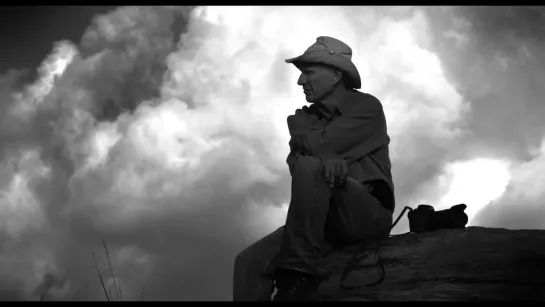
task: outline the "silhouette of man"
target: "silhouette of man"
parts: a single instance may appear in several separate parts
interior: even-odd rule
[[[287,120],[291,138],[289,145],[291,150],[287,160],[292,178],[292,195],[285,226],[255,243],[237,255],[235,262],[234,283],[234,300],[270,300],[275,285],[278,291],[274,301],[301,301],[308,300],[323,278],[329,275],[326,254],[335,249],[364,243],[368,241],[387,238],[390,231],[395,204],[388,146],[390,141],[387,131],[385,116],[380,101],[372,95],[354,90],[361,87],[361,80],[357,69],[351,60],[352,51],[350,47],[335,38],[321,36],[303,55],[285,61],[295,65],[301,72],[298,83],[303,89],[306,99],[311,105],[296,110]]]

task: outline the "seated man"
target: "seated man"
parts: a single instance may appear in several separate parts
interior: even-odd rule
[[[234,300],[269,300],[274,288],[272,278],[267,279],[264,273],[272,268],[275,284],[278,291],[274,299],[280,301],[299,301],[308,299],[324,277],[329,275],[325,256],[329,251],[346,246],[352,246],[389,237],[395,203],[388,147],[389,141],[384,113],[380,101],[372,95],[356,91],[361,85],[360,75],[351,60],[351,48],[339,40],[329,37],[320,37],[303,55],[286,61],[295,65],[302,72],[298,82],[311,106],[296,110],[295,114],[288,117],[288,125],[291,137],[290,144],[291,151],[287,159],[292,179],[292,196],[285,225],[240,253],[235,259],[234,286]]]

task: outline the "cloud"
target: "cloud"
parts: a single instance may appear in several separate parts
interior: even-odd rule
[[[283,60],[301,53],[319,36],[335,36],[350,45],[366,91],[381,99],[387,116],[398,208],[426,199],[439,201],[450,192],[458,173],[455,166],[491,151],[470,141],[487,134],[471,119],[475,116],[474,101],[480,97],[463,85],[452,68],[452,57],[438,44],[436,22],[428,8],[310,7],[213,7],[206,8],[124,7],[96,17],[78,44],[60,41],[43,63],[37,81],[21,87],[16,71],[3,78],[0,130],[0,211],[3,221],[1,253],[3,266],[0,288],[7,296],[19,299],[37,299],[45,292],[50,299],[104,300],[103,290],[92,266],[91,250],[95,252],[100,267],[107,269],[100,241],[104,236],[126,300],[139,300],[143,292],[146,300],[231,300],[232,270],[235,253],[283,224],[290,193],[290,179],[284,158],[288,155],[286,117],[305,103],[297,84],[298,70]],[[466,31],[469,23],[460,22],[454,29],[468,40],[458,48],[471,48],[472,38]],[[450,17],[458,13],[451,10],[442,12]],[[106,275],[106,284],[114,281]]]
[[[436,27],[437,33],[445,33],[449,31],[457,31],[466,41],[463,47],[452,48],[452,40],[445,39],[440,35],[435,35],[433,47],[441,56],[443,66],[449,73],[449,78],[463,96],[472,103],[471,112],[466,116],[467,130],[471,132],[467,137],[467,145],[474,150],[488,149],[489,154],[504,156],[510,159],[526,159],[530,158],[528,150],[539,145],[545,128],[541,120],[545,111],[541,99],[543,92],[542,76],[544,67],[538,55],[544,47],[542,35],[534,31],[541,23],[543,16],[543,9],[536,7],[457,7],[448,9],[447,13],[435,8],[426,8],[433,23]]]
[[[525,191],[531,194],[542,194],[543,190],[542,186],[530,184],[529,180],[519,179],[530,173],[529,164],[536,171],[531,174],[537,177],[539,173],[542,141],[545,134],[545,126],[541,119],[545,114],[545,109],[542,101],[544,85],[542,76],[545,68],[539,55],[545,46],[543,35],[537,29],[541,26],[545,11],[539,7],[461,7],[448,9],[448,13],[428,8],[438,32],[456,29],[464,38],[467,43],[453,50],[447,40],[435,39],[435,46],[442,58],[444,67],[450,72],[450,78],[464,97],[472,102],[471,111],[466,119],[468,135],[453,150],[456,159],[465,160],[477,157],[507,161],[511,179],[503,196],[484,207],[475,218],[474,222],[484,226],[494,226],[514,228],[543,228],[539,215],[539,206],[535,199],[513,191]],[[483,181],[479,185],[484,191],[492,181]],[[488,202],[483,202],[480,206],[485,206]]]
[[[545,189],[542,183],[544,179],[545,169],[545,140],[544,140],[533,158],[514,166],[512,170],[513,178],[507,187],[507,191],[501,198],[485,207],[476,217],[477,222],[481,225],[485,225],[489,227],[498,227],[514,229],[543,229],[545,226],[545,206],[543,206],[542,200],[545,195]]]

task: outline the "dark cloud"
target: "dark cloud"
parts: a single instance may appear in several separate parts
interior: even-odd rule
[[[51,51],[52,43],[61,40],[69,40],[78,42],[85,30],[89,25],[94,15],[106,13],[115,6],[2,6],[0,10],[0,40],[2,44],[0,51],[0,74],[10,69],[28,69],[28,81],[34,81],[39,74],[35,69],[42,61],[45,55]]]
[[[143,101],[155,98],[159,95],[159,88],[163,81],[163,77],[167,70],[166,59],[176,45],[182,33],[186,31],[188,16],[191,8],[169,7],[131,7],[118,9],[106,15],[100,15],[95,18],[92,26],[85,32],[81,41],[81,55],[95,68],[79,81],[95,94],[93,101],[96,109],[94,113],[98,119],[115,120],[119,114],[125,111],[132,111]],[[96,58],[98,63],[92,63]]]
[[[463,6],[456,8],[460,15],[471,23],[471,31],[475,38],[475,44],[479,44],[485,50],[501,52],[509,56],[517,56],[518,48],[523,44],[543,44],[545,37],[544,31],[545,29],[545,8],[538,6],[501,6],[495,7]]]
[[[435,46],[441,55],[443,64],[466,99],[471,101],[472,110],[468,118],[468,129],[471,133],[468,137],[468,142],[481,144],[477,147],[488,147],[494,152],[523,159],[528,158],[528,149],[537,145],[540,141],[545,127],[541,119],[545,114],[545,106],[541,103],[545,80],[542,76],[545,68],[541,53],[544,46],[542,36],[538,30],[542,25],[543,11],[542,7],[456,7],[446,11],[431,7],[428,14],[438,28],[435,32]],[[460,41],[452,38],[452,33],[456,33],[466,41],[462,46],[456,43]]]

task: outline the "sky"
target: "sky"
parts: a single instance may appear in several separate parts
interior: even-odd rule
[[[0,47],[0,300],[106,300],[93,264],[92,251],[101,270],[108,267],[101,240],[105,240],[124,300],[231,300],[233,260],[240,250],[284,224],[290,197],[290,176],[285,160],[288,153],[286,117],[306,103],[301,89],[296,85],[298,70],[283,60],[301,54],[320,36],[331,36],[346,42],[353,50],[353,60],[362,77],[362,91],[373,94],[383,103],[388,125],[397,206],[395,216],[406,206],[429,204],[440,210],[465,202],[471,226],[517,229],[545,229],[545,208],[540,201],[545,195],[545,112],[543,7],[241,7],[49,7],[1,8]],[[409,231],[406,217],[391,232],[395,234]],[[110,274],[103,275],[106,288],[114,282]]]

